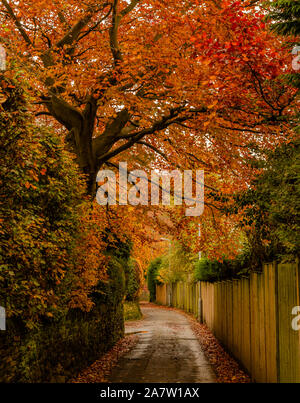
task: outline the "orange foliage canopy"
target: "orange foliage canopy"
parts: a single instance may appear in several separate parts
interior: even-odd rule
[[[263,20],[263,14],[248,1],[187,0],[88,0],[80,2],[73,0],[21,0],[16,3],[6,0],[0,0],[1,20],[0,33],[16,69],[29,80],[33,96],[39,101],[31,106],[38,115],[50,115],[49,121],[56,127],[65,127],[67,139],[77,157],[79,165],[87,176],[88,190],[94,195],[96,173],[104,165],[127,160],[130,168],[161,168],[204,169],[206,185],[206,208],[203,218],[203,248],[213,255],[236,250],[234,225],[219,212],[222,205],[221,195],[230,196],[234,190],[243,189],[257,172],[249,164],[261,149],[272,148],[291,137],[296,108],[293,89],[287,87],[278,77],[290,69],[290,59],[279,40],[270,34]],[[168,229],[184,239],[195,232],[193,226],[179,214],[172,211],[173,225]],[[124,208],[124,222],[136,222],[137,215]]]

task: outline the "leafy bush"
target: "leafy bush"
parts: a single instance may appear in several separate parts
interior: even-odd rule
[[[211,281],[209,282],[219,281],[227,279],[236,278],[242,275],[248,274],[250,270],[250,261],[248,252],[244,251],[246,252],[239,254],[234,260],[225,259],[221,262],[214,260],[210,260],[206,258],[203,258],[195,262],[194,269],[194,280],[197,281]]]
[[[136,301],[138,298],[140,293],[142,281],[142,274],[140,268],[137,263],[134,259],[131,259],[128,264],[125,268],[126,284],[126,301]]]
[[[203,258],[202,259],[195,263],[195,270],[194,274],[195,280],[200,281],[211,281],[218,280],[220,277],[220,268],[217,261],[210,261],[209,259]]]
[[[66,314],[74,280],[75,251],[80,223],[80,205],[83,199],[84,186],[81,180],[72,155],[65,150],[62,138],[44,127],[34,125],[29,113],[25,112],[26,100],[24,93],[17,82],[6,80],[2,76],[1,83],[2,90],[6,95],[7,99],[2,105],[0,125],[0,178],[1,186],[0,195],[1,235],[0,258],[0,304],[6,307],[7,316],[18,318],[28,329],[38,326],[42,317],[58,317]]]
[[[266,261],[290,259],[294,260],[295,256],[299,255],[300,245],[300,239],[299,235],[300,229],[300,165],[299,161],[300,143],[299,139],[277,148],[274,152],[268,153],[263,164],[263,171],[251,185],[247,191],[236,195],[236,209],[243,209],[244,213],[244,218],[241,224],[248,236],[251,252],[252,267],[258,266],[259,262]]]
[[[122,271],[120,266],[110,265],[109,273],[111,279],[106,283],[102,283],[93,296],[94,305],[88,313],[78,309],[70,309],[66,315],[55,321],[51,320],[44,321],[40,327],[25,332],[16,320],[9,319],[7,325],[7,331],[0,333],[0,382],[65,382],[75,376],[78,372],[92,363],[103,353],[112,347],[124,334],[123,302],[124,288],[119,288],[122,283]]]
[[[0,333],[0,380],[6,382],[43,382],[68,380],[77,372],[94,361],[103,352],[110,348],[124,334],[123,303],[125,288],[124,260],[127,265],[130,251],[118,244],[111,247],[102,241],[103,229],[97,227],[90,204],[84,200],[85,186],[80,177],[73,155],[66,150],[62,136],[40,125],[35,125],[26,107],[26,96],[19,81],[0,77],[1,104],[0,109],[0,176],[1,187],[0,222],[0,305],[7,309],[7,330]],[[115,257],[110,259],[106,271],[103,259],[105,246],[107,255],[115,250]]]
[[[158,273],[162,263],[162,258],[158,257],[150,263],[147,273],[147,278],[148,288],[150,295],[150,302],[155,302],[156,298],[156,284],[160,284],[159,280],[157,280]]]
[[[195,254],[191,253],[189,249],[178,242],[172,242],[170,246],[168,254],[164,255],[161,259],[161,264],[158,273],[157,279],[163,283],[170,283],[178,281],[183,281],[187,280],[188,276],[193,272],[193,267],[195,259]]]

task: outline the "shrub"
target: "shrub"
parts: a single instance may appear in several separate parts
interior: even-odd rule
[[[74,279],[73,274],[77,236],[80,223],[79,206],[83,199],[84,187],[72,155],[65,150],[62,138],[44,127],[34,125],[29,113],[25,112],[26,100],[24,93],[17,82],[6,80],[2,76],[1,86],[7,97],[2,106],[0,125],[0,177],[1,187],[0,196],[1,200],[0,211],[1,219],[0,274],[0,304],[6,307],[7,316],[16,318],[29,329],[38,326],[45,316],[50,318],[65,315],[68,309],[68,302]]]
[[[221,262],[214,260],[203,258],[195,262],[194,269],[194,281],[207,281],[211,282],[240,277],[242,275],[247,275],[250,270],[250,257],[247,251],[246,251],[238,255],[234,260],[225,259]]]
[[[130,252],[117,244],[106,248],[106,258],[115,251],[115,257],[109,260],[106,274],[103,258],[106,242],[102,240],[103,228],[97,229],[90,203],[84,201],[85,186],[80,177],[73,155],[66,150],[61,134],[35,124],[26,108],[26,96],[19,81],[0,77],[1,106],[0,104],[0,180],[1,184],[0,225],[0,305],[7,309],[7,330],[0,333],[0,380],[6,382],[35,382],[66,381],[84,367],[90,364],[117,341],[124,334],[123,303],[125,288],[124,259],[127,265]]]
[[[195,280],[200,281],[211,281],[219,278],[219,274],[220,276],[218,265],[214,262],[213,262],[206,258],[202,258],[202,259],[196,262],[195,265],[195,270],[194,274]]]
[[[142,281],[142,274],[137,262],[133,259],[131,259],[128,264],[125,268],[126,284],[126,301],[137,301],[140,293]]]
[[[187,280],[189,276],[193,271],[194,264],[195,258],[195,254],[190,251],[187,247],[178,242],[172,242],[169,248],[169,253],[161,257],[161,262],[157,278],[160,282],[165,283],[171,283],[179,281],[183,281]]]
[[[161,258],[157,258],[151,262],[148,269],[147,273],[147,277],[148,287],[150,295],[150,302],[155,302],[156,298],[156,284],[157,284],[161,283],[157,279],[158,272],[160,268],[162,263],[162,259]]]
[[[297,256],[299,257],[300,243],[300,239],[299,235],[300,229],[300,178],[299,171],[300,141],[298,139],[286,144],[281,145],[272,152],[266,153],[265,157],[261,163],[263,169],[261,174],[253,181],[245,192],[240,193],[235,196],[235,213],[239,210],[243,211],[243,218],[241,225],[248,237],[251,253],[252,267],[259,266],[261,261],[288,260],[294,261]]]

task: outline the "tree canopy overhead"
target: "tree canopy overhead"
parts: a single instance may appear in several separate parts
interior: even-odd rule
[[[1,36],[7,47],[9,56],[18,59],[17,63],[23,74],[29,76],[34,94],[39,98],[40,108],[37,112],[49,114],[69,132],[68,138],[77,156],[80,167],[89,177],[90,192],[94,191],[95,174],[103,164],[134,146],[156,150],[174,161],[178,158],[176,151],[204,165],[211,163],[201,154],[209,153],[213,160],[212,149],[207,146],[213,144],[213,154],[219,155],[221,150],[223,163],[227,164],[235,149],[237,157],[246,153],[245,149],[254,143],[268,144],[284,131],[288,132],[285,114],[292,115],[293,92],[282,86],[275,78],[285,69],[285,54],[281,51],[279,42],[268,33],[258,11],[253,13],[249,2],[227,1],[192,1],[123,0],[105,1],[87,0],[83,2],[56,0],[21,0],[16,3],[6,0],[1,0]]]
[[[51,125],[65,137],[76,157],[81,170],[87,177],[88,193],[95,196],[97,171],[105,164],[113,169],[119,161],[127,161],[129,169],[205,169],[205,203],[207,207],[202,217],[202,246],[211,253],[221,257],[225,250],[236,250],[234,222],[221,215],[222,204],[233,192],[245,189],[259,170],[250,162],[260,156],[260,150],[272,149],[296,136],[293,127],[297,125],[297,110],[296,89],[283,82],[282,75],[291,71],[291,56],[284,48],[282,39],[270,31],[265,21],[265,13],[256,8],[260,1],[204,0],[187,1],[127,0],[102,1],[88,0],[82,2],[58,0],[21,0],[17,2],[0,0],[0,30],[1,40],[7,49],[9,69],[4,73],[8,76],[16,73],[27,81],[32,95],[30,109],[41,123]],[[173,212],[171,231],[187,240],[196,232],[178,212]],[[129,208],[124,216],[135,222],[144,214],[143,209],[134,219]]]

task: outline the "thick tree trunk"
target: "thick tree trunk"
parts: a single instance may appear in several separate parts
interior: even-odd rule
[[[48,110],[54,118],[60,122],[69,132],[66,138],[68,144],[71,150],[77,157],[77,161],[81,171],[86,175],[87,187],[87,193],[94,197],[96,188],[96,182],[95,184],[97,165],[96,156],[93,150],[93,138],[96,114],[97,112],[97,102],[92,96],[88,100],[84,110],[82,112],[66,102],[61,98],[54,94],[44,100]]]
[[[87,191],[91,196],[95,196],[96,190],[96,176],[98,171],[105,162],[107,158],[103,158],[120,139],[120,135],[130,119],[131,115],[126,109],[121,110],[118,114],[107,123],[103,133],[94,138],[95,122],[98,108],[97,99],[90,95],[87,101],[84,110],[77,109],[67,102],[56,93],[51,92],[49,97],[44,97],[43,101],[46,105],[49,113],[69,131],[66,139],[72,151],[77,157],[78,164],[82,172],[86,175],[87,185]]]

